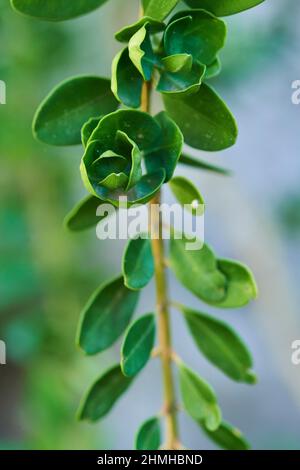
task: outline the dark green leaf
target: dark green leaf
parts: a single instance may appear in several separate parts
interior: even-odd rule
[[[158,418],[154,417],[144,422],[138,431],[136,438],[136,442],[135,447],[136,450],[158,450],[161,445],[161,435],[160,422]]]
[[[143,80],[141,75],[130,59],[128,49],[127,47],[117,54],[113,61],[112,68],[112,90],[116,98],[125,105],[129,107],[136,108],[140,107]]]
[[[143,4],[145,12],[145,15],[147,15],[160,21],[167,17],[179,2],[179,0],[143,0]]]
[[[143,26],[147,23],[149,23],[150,27],[149,32],[152,34],[163,30],[165,26],[162,22],[156,20],[148,16],[145,16],[141,18],[136,22],[130,25],[123,28],[115,34],[115,37],[118,41],[123,42],[128,42],[135,33]]]
[[[194,158],[184,154],[182,154],[179,160],[179,163],[202,170],[204,170],[224,175],[228,176],[231,175],[231,171],[208,163],[201,160],[197,158]]]
[[[102,220],[107,217],[107,214],[101,217],[96,215],[97,208],[103,203],[99,198],[92,196],[87,196],[75,206],[72,210],[66,217],[64,221],[65,226],[70,230],[74,232],[81,231],[92,227],[96,225]]]
[[[154,345],[155,337],[155,316],[152,314],[148,314],[138,319],[129,327],[124,340],[121,353],[121,367],[124,374],[125,375],[130,377],[135,375],[145,366],[149,359]]]
[[[178,202],[189,210],[195,215],[203,215],[204,211],[204,200],[202,196],[194,184],[184,177],[178,176],[173,178],[169,183],[171,189]]]
[[[237,308],[242,307],[257,297],[257,286],[253,275],[247,266],[232,260],[218,260],[218,267],[219,269],[227,279],[226,297],[220,302],[219,302],[213,304],[220,308]]]
[[[221,72],[222,66],[221,62],[218,56],[217,56],[215,60],[210,64],[206,66],[205,77],[203,78],[207,79],[210,79],[216,77]]]
[[[148,172],[151,173],[162,168],[165,170],[166,175],[165,182],[168,182],[172,177],[182,150],[183,142],[183,137],[181,132],[177,125],[174,123],[164,111],[155,116],[155,120],[160,129],[160,134],[151,147],[145,151],[145,161]]]
[[[59,21],[71,19],[88,13],[96,9],[105,3],[107,0],[54,0],[11,0],[11,3],[14,9],[25,15],[34,17],[40,19],[51,21]]]
[[[206,429],[206,427],[199,423],[203,430],[209,438],[222,448],[226,450],[249,450],[250,446],[249,444],[239,429],[236,428],[225,422],[222,422],[219,428],[214,431],[210,431]]]
[[[213,252],[209,246],[204,244],[202,248],[197,250],[188,250],[186,246],[188,240],[184,237],[181,239],[172,238],[170,244],[170,266],[179,281],[188,289],[205,302],[221,302],[225,295],[226,291],[226,277],[218,270],[217,261]]]
[[[234,14],[249,9],[262,3],[265,0],[184,0],[190,7],[195,8],[202,8],[211,12],[218,16],[225,16]]]
[[[255,383],[255,376],[251,370],[253,364],[251,355],[246,347],[240,338],[231,327],[224,322],[202,313],[194,311],[182,306],[183,313],[192,336],[199,350],[203,353],[205,357],[232,379],[239,382]]]
[[[231,146],[235,143],[238,134],[236,123],[231,113],[225,104],[217,94],[206,84],[202,84],[198,92],[191,95],[181,97],[180,95],[164,95],[164,101],[166,109],[173,120],[177,123],[184,135],[186,144],[201,150],[212,151],[222,150]]]
[[[160,71],[160,78],[156,90],[162,93],[175,94],[191,94],[197,92],[202,82],[202,78],[204,77],[206,68],[204,65],[192,62],[192,57],[187,54],[178,54],[176,55],[166,57],[161,60],[162,67]],[[180,65],[180,60],[177,59],[185,60]]]
[[[129,241],[124,254],[123,261],[123,267],[124,283],[129,289],[138,290],[146,286],[152,278],[154,274],[154,264],[151,245],[151,241],[147,238],[137,238]]]
[[[102,118],[102,116],[98,117],[90,118],[83,126],[81,130],[81,140],[84,147],[86,147],[89,139],[94,130],[97,126]]]
[[[186,53],[191,55],[194,60],[206,65],[211,64],[215,59],[218,52],[224,45],[226,37],[226,27],[224,22],[205,10],[188,10],[186,11],[181,11],[173,17],[164,34],[164,46],[166,54],[170,55]]]
[[[124,376],[119,365],[116,365],[103,374],[92,386],[84,397],[81,403],[78,414],[78,419],[94,422],[102,418],[109,413],[115,403],[131,384],[132,379]]]
[[[118,278],[103,285],[95,292],[82,312],[78,335],[78,344],[89,355],[95,354],[108,348],[117,340],[127,327],[132,317],[139,298],[139,292],[130,290],[123,284],[123,277]]]
[[[182,363],[179,363],[179,372],[180,388],[184,406],[186,411],[194,420],[203,422],[206,428],[211,431],[215,431],[219,426],[221,422],[221,411],[218,405],[215,393],[211,386],[200,377]]]
[[[91,117],[109,113],[117,109],[118,103],[113,94],[110,87],[110,81],[103,78],[91,76],[79,76],[63,82],[54,89],[45,99],[41,104],[36,113],[33,124],[33,132],[35,137],[39,140],[47,144],[60,146],[67,145],[81,144],[81,129],[88,119]]]

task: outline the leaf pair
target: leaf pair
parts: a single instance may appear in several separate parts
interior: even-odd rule
[[[240,263],[230,260],[223,260],[217,259],[211,248],[206,244],[199,250],[187,250],[186,247],[188,242],[185,238],[177,239],[173,237],[170,244],[170,266],[179,281],[199,298],[209,304],[221,308],[238,308],[247,304],[257,296],[257,290],[254,278],[252,274],[248,268]]]

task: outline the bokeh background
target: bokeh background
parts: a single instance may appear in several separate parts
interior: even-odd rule
[[[119,344],[108,352],[93,358],[85,358],[75,347],[74,340],[79,313],[90,293],[106,278],[119,273],[124,242],[98,241],[94,231],[72,236],[63,229],[62,218],[84,193],[78,173],[81,148],[53,149],[37,143],[32,138],[30,126],[35,107],[53,86],[67,77],[83,73],[109,76],[111,59],[120,47],[112,38],[114,32],[137,17],[138,0],[111,0],[100,10],[83,18],[59,24],[46,23],[21,17],[12,11],[7,0],[0,0],[0,79],[7,83],[7,104],[0,107],[0,228],[0,338],[7,343],[7,365],[0,367],[0,449],[123,449],[132,448],[134,435],[140,423],[157,412],[161,405],[160,365],[155,361],[148,366],[108,418],[95,425],[78,423],[74,417],[81,394],[100,372],[119,359]],[[213,83],[232,109],[239,123],[240,134],[237,146],[217,154],[202,154],[201,157],[232,169],[233,177],[224,177],[179,168],[178,173],[188,175],[201,189],[207,204],[205,235],[220,256],[237,258],[251,266],[257,277],[260,293],[258,301],[246,309],[230,312],[209,310],[234,325],[253,351],[259,384],[253,387],[232,382],[202,359],[189,338],[179,315],[172,311],[174,343],[184,359],[212,383],[219,397],[225,419],[243,429],[254,449],[300,449],[300,368],[291,363],[291,342],[300,338],[299,286],[300,276],[300,146],[299,133],[300,107],[291,103],[291,83],[300,77],[300,4],[298,0],[267,0],[264,4],[250,11],[228,18],[228,42],[222,54],[223,72]],[[187,417],[180,415],[182,442],[191,449],[209,449],[214,447]],[[170,277],[171,296],[199,309],[204,307]],[[154,288],[151,284],[146,290],[137,310],[139,314],[153,309]],[[156,97],[155,108],[160,109],[160,102]]]

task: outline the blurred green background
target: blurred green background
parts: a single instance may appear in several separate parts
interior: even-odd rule
[[[7,104],[0,107],[0,191],[0,338],[7,343],[7,365],[0,367],[0,448],[63,449],[131,448],[135,430],[141,421],[156,412],[161,402],[159,366],[155,363],[144,373],[107,420],[95,426],[78,423],[75,418],[76,408],[81,394],[100,371],[118,358],[118,348],[95,358],[85,358],[76,348],[74,340],[79,313],[87,298],[102,280],[118,272],[123,243],[97,241],[94,231],[73,236],[63,229],[62,220],[72,205],[84,194],[78,170],[81,148],[53,149],[34,142],[31,133],[32,116],[39,102],[56,83],[70,76],[83,73],[109,76],[111,60],[119,46],[112,38],[115,31],[136,18],[138,6],[137,0],[111,0],[100,10],[83,18],[60,24],[43,23],[17,15],[5,0],[0,0],[0,78],[7,84]],[[300,413],[300,368],[291,364],[291,342],[300,337],[299,305],[300,253],[300,189],[299,130],[300,108],[291,103],[291,82],[300,78],[300,32],[298,26],[300,7],[298,0],[267,0],[263,6],[228,19],[228,43],[222,54],[223,72],[213,83],[230,105],[240,125],[240,138],[237,146],[220,154],[201,156],[233,170],[233,178],[225,178],[183,170],[198,184],[207,201],[206,238],[223,255],[238,258],[249,264],[257,275],[261,298],[246,311],[217,314],[232,322],[249,344],[253,352],[261,383],[254,388],[233,384],[199,357],[178,317],[174,314],[174,334],[177,349],[183,351],[186,360],[212,382],[220,398],[225,417],[243,429],[255,449],[299,449]],[[194,425],[182,416],[182,441],[190,448],[214,448]],[[198,303],[171,279],[171,291],[191,306]],[[149,286],[140,305],[140,313],[151,310],[153,303],[153,286]],[[155,108],[162,106],[155,96]]]

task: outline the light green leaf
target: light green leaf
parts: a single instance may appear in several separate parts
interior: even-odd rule
[[[109,413],[116,402],[125,392],[131,384],[133,379],[124,376],[119,365],[116,365],[103,374],[91,387],[83,398],[78,413],[78,419],[94,422],[102,418]]]
[[[218,429],[214,431],[210,431],[206,429],[206,427],[199,423],[203,430],[210,439],[223,449],[228,450],[241,450],[241,451],[251,449],[249,444],[243,435],[240,430],[226,422],[222,422]]]
[[[161,445],[161,435],[160,422],[158,418],[154,417],[144,422],[138,431],[136,438],[135,449],[138,450],[158,450]]]
[[[138,108],[140,106],[143,81],[142,77],[130,59],[128,48],[125,48],[115,56],[112,65],[112,91],[117,99],[126,106],[134,108]]]
[[[212,172],[228,176],[231,175],[231,171],[227,169],[211,164],[197,158],[194,158],[189,156],[185,154],[182,154],[179,160],[179,163],[195,168],[199,168],[198,169]]]
[[[132,317],[139,298],[139,292],[130,290],[123,284],[123,277],[118,278],[103,285],[95,292],[87,304],[82,313],[77,338],[78,345],[88,354],[91,355],[98,353],[108,348],[117,340],[127,327]]]
[[[149,81],[151,79],[154,67],[158,60],[155,54],[154,54],[151,42],[150,35],[151,26],[150,23],[145,23],[131,38],[128,45],[129,52],[129,56],[132,62],[140,73],[145,81]]]
[[[102,115],[112,112],[117,108],[118,104],[110,88],[110,80],[98,77],[90,76],[79,76],[65,81],[60,84],[47,96],[38,109],[35,115],[33,123],[33,132],[36,139],[48,144],[59,146],[81,144],[81,128],[90,117]]]
[[[238,134],[237,127],[235,120],[228,108],[218,95],[207,84],[202,84],[198,92],[191,95],[181,97],[180,95],[163,95],[164,102],[166,109],[173,120],[177,123],[184,135],[186,144],[201,150],[212,151],[218,151],[232,146],[235,142]]]
[[[75,232],[81,231],[95,226],[102,220],[107,217],[107,214],[101,217],[96,215],[97,208],[103,203],[99,198],[92,196],[87,196],[75,206],[65,218],[64,224],[70,231]]]
[[[183,0],[192,8],[202,8],[209,11],[213,13],[217,16],[226,16],[241,12],[261,4],[265,0]]]
[[[205,243],[201,249],[195,250],[187,250],[185,245],[189,242],[184,236],[180,239],[172,238],[170,242],[170,266],[178,280],[188,289],[196,295],[197,297],[206,302],[221,302],[226,293],[226,278],[218,269],[216,258],[211,248]]]
[[[152,314],[148,314],[136,320],[128,329],[122,346],[121,355],[121,367],[124,374],[125,375],[130,377],[135,375],[145,366],[149,359],[154,345],[155,337],[155,316]]]
[[[17,11],[22,14],[44,20],[51,21],[62,21],[78,17],[86,14],[96,9],[104,4],[107,0],[75,0],[70,1],[60,0],[11,0],[12,7]]]
[[[183,53],[190,54],[194,60],[206,65],[211,64],[215,59],[217,54],[224,45],[226,37],[226,26],[224,22],[205,10],[188,10],[186,11],[181,11],[172,18],[164,34],[164,48],[167,55],[181,54]]]
[[[214,391],[210,385],[181,362],[179,365],[179,377],[181,394],[185,410],[194,420],[203,422],[206,428],[211,431],[215,431],[219,427],[222,418],[221,411],[218,405],[216,396]]]
[[[232,379],[238,382],[255,383],[255,376],[251,370],[253,363],[251,355],[247,348],[240,338],[232,328],[224,322],[202,313],[190,309],[182,306],[182,311],[192,336],[198,348],[208,360],[221,370]]]
[[[227,283],[226,296],[221,302],[213,303],[216,306],[220,308],[239,308],[244,306],[257,297],[258,292],[256,283],[253,275],[249,268],[241,263],[231,260],[221,259],[223,260],[218,260],[218,267],[219,269],[227,279]]]
[[[144,11],[145,15],[147,15],[160,21],[167,17],[179,2],[179,0],[143,0]]]
[[[146,286],[152,278],[154,274],[154,263],[150,239],[137,238],[129,241],[123,257],[123,269],[124,283],[129,289],[138,290]]]
[[[152,34],[163,30],[165,26],[163,22],[158,21],[148,16],[145,16],[141,18],[136,22],[130,25],[123,28],[115,34],[115,37],[118,41],[123,42],[128,42],[133,35],[143,26],[148,22],[150,26],[149,30],[150,34]]]
[[[151,147],[145,151],[145,161],[146,167],[149,173],[162,169],[164,169],[166,175],[165,178],[165,182],[168,182],[172,177],[181,153],[183,145],[183,136],[178,126],[169,117],[166,112],[161,112],[155,116],[155,121],[158,125],[160,129],[160,133]]]
[[[83,126],[81,130],[81,140],[84,147],[84,149],[87,145],[89,139],[95,128],[96,128],[103,116],[99,116],[101,117],[93,117],[88,120]]]
[[[194,184],[184,177],[179,176],[173,177],[169,184],[172,191],[177,200],[182,206],[186,206],[187,209],[191,211],[195,215],[203,215],[204,211],[204,200],[202,196]]]

